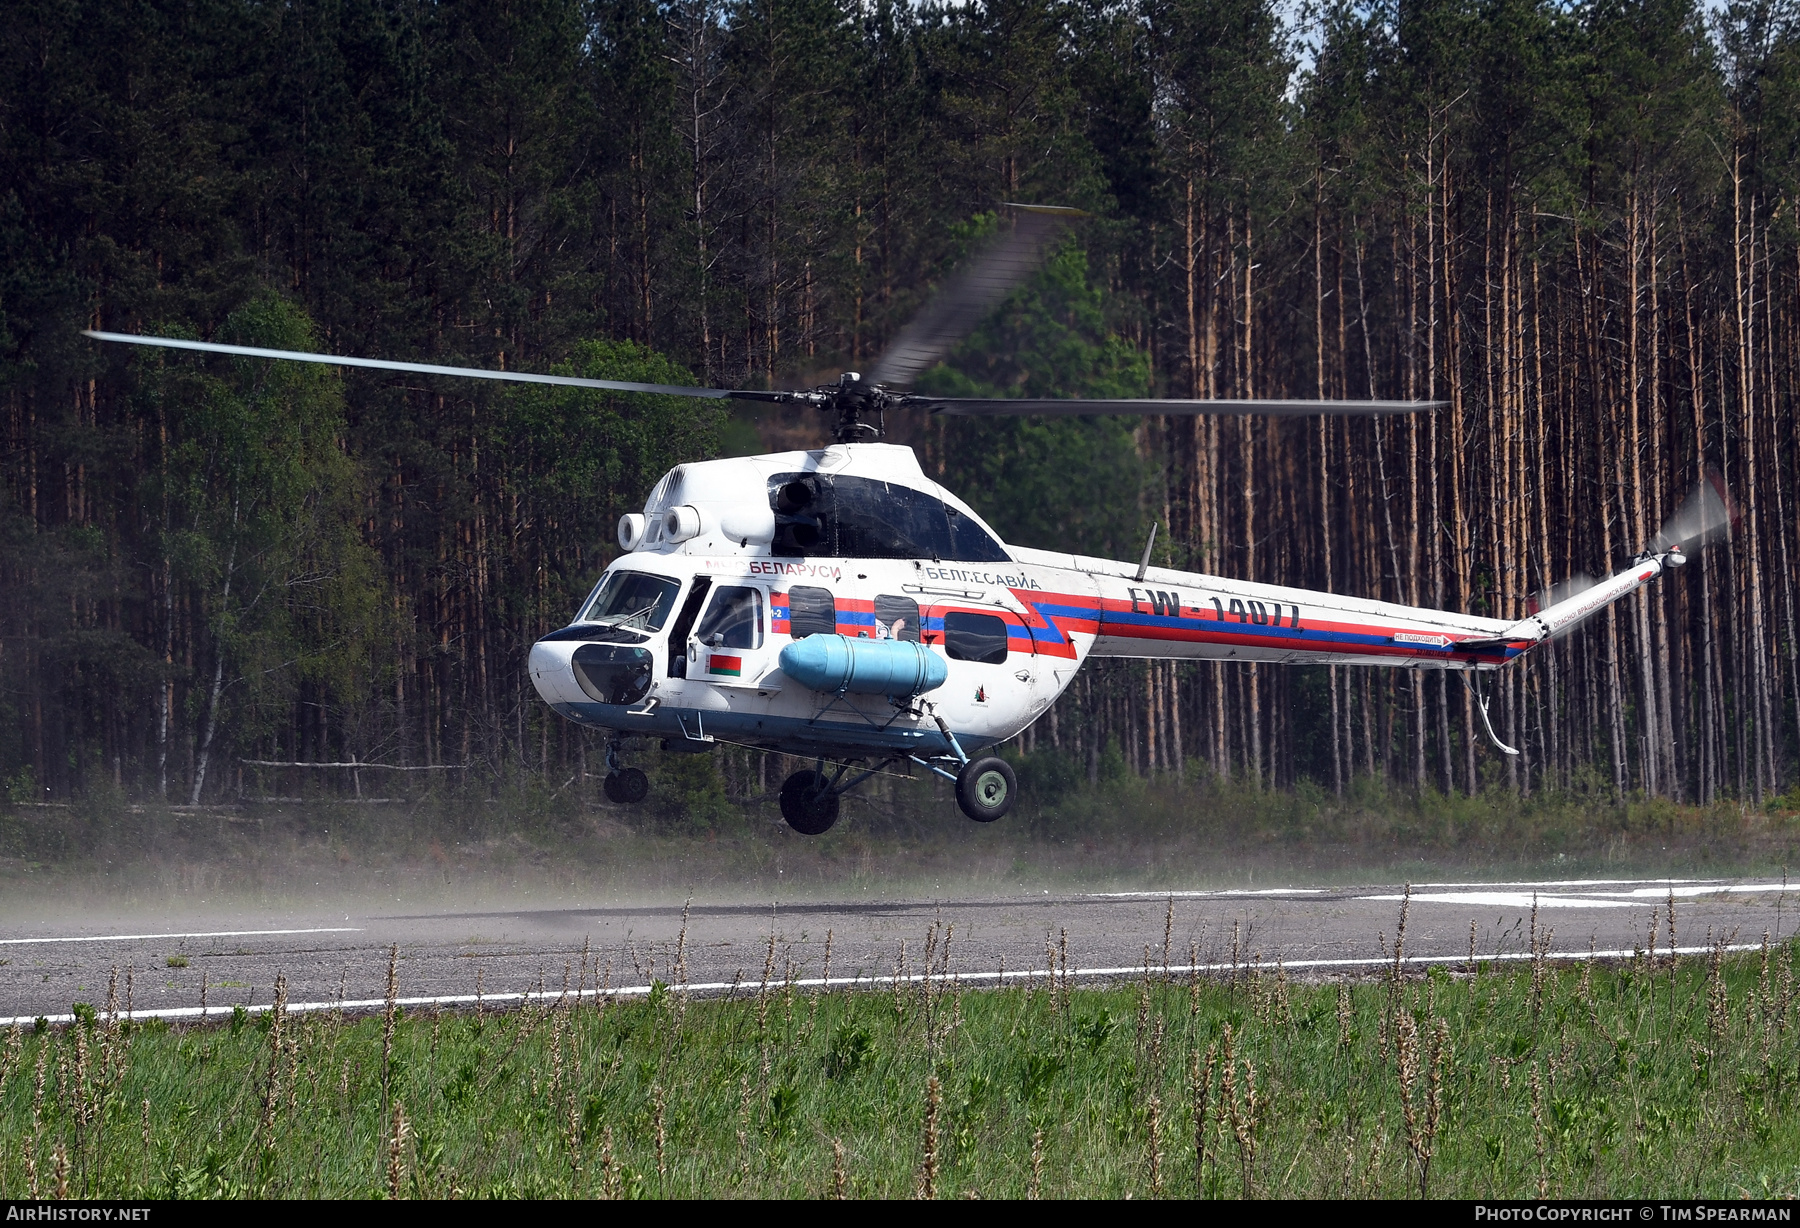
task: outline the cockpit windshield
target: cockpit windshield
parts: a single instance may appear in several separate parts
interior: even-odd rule
[[[771,552],[778,557],[876,558],[982,562],[1010,562],[1007,550],[973,519],[925,491],[861,476],[820,473],[783,473],[769,478],[769,495],[777,526]]]
[[[576,621],[651,632],[660,631],[670,614],[680,588],[679,581],[635,570],[618,570],[608,574]]]

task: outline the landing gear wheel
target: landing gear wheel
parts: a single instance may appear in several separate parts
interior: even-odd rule
[[[622,804],[634,804],[643,801],[649,790],[649,783],[645,773],[635,767],[610,770],[603,781],[603,791],[609,800]]]
[[[806,835],[820,835],[832,828],[839,815],[840,796],[831,791],[829,779],[822,773],[811,770],[802,770],[791,775],[783,784],[780,791],[780,806],[783,817],[796,832]]]
[[[959,807],[967,817],[978,822],[992,822],[1006,816],[1016,799],[1018,788],[1015,772],[1005,760],[993,755],[971,760],[958,775],[956,792]]]

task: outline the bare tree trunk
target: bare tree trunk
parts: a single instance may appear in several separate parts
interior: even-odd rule
[[[1696,586],[1700,595],[1701,668],[1695,682],[1701,729],[1699,761],[1696,766],[1698,801],[1709,806],[1714,799],[1717,778],[1715,709],[1712,580],[1706,551],[1699,553]],[[1703,475],[1706,469],[1705,389],[1703,375],[1702,338],[1693,300],[1695,285],[1687,260],[1685,228],[1678,227],[1684,296],[1690,403],[1697,472]]]
[[[1255,480],[1257,471],[1254,446],[1256,430],[1254,419],[1246,417],[1240,421],[1240,453],[1246,544],[1245,557],[1246,579],[1257,580],[1256,560]],[[1242,286],[1244,313],[1242,355],[1239,373],[1240,395],[1246,399],[1256,396],[1253,372],[1254,302],[1253,286],[1254,262],[1253,227],[1251,215],[1246,207],[1245,220],[1245,256]],[[1254,662],[1246,665],[1248,692],[1247,710],[1251,777],[1259,789],[1263,787],[1262,723],[1259,666]]]
[[[1643,387],[1641,318],[1643,238],[1646,229],[1641,216],[1641,200],[1635,181],[1628,198],[1628,348],[1627,377],[1628,444],[1630,471],[1629,493],[1632,539],[1626,544],[1632,552],[1646,548],[1649,538],[1645,514],[1641,396]],[[1632,599],[1641,690],[1640,713],[1642,753],[1641,786],[1648,797],[1662,793],[1660,750],[1663,742],[1658,709],[1658,691],[1655,680],[1649,614],[1651,591],[1641,589]]]
[[[1322,561],[1322,583],[1325,591],[1333,592],[1332,541],[1334,530],[1331,515],[1330,490],[1330,417],[1320,416],[1317,426],[1319,453],[1318,489],[1319,507],[1319,539]],[[1328,396],[1325,358],[1324,285],[1322,261],[1322,174],[1315,182],[1314,278],[1315,282],[1316,386],[1318,397],[1322,400]],[[1334,795],[1342,796],[1344,789],[1344,766],[1339,732],[1340,712],[1339,674],[1337,666],[1328,666],[1330,701],[1330,731]],[[1337,308],[1342,318],[1341,298]],[[1340,363],[1342,334],[1340,330]]]
[[[216,732],[219,703],[223,687],[223,669],[225,646],[215,637],[214,647],[215,667],[209,694],[206,718],[200,743],[189,805],[199,805],[208,769],[211,747]],[[234,505],[233,521],[234,539],[228,555],[221,601],[221,610],[228,606],[234,577],[237,546],[235,532],[238,522],[238,508]]]
[[[166,799],[168,795],[168,760],[169,738],[174,685],[173,672],[174,611],[170,560],[165,552],[162,562],[161,577],[164,632],[163,658],[164,677],[159,690],[157,739],[158,759],[159,797]]]
[[[1536,541],[1532,556],[1539,560],[1538,576],[1526,580],[1542,590],[1550,586],[1551,554],[1547,491],[1550,479],[1549,442],[1544,406],[1547,395],[1543,359],[1541,263],[1536,257],[1537,231],[1534,219],[1532,231],[1533,242],[1531,316],[1533,375],[1532,406],[1532,436],[1534,441],[1536,478],[1533,501],[1536,513]],[[1560,717],[1555,651],[1549,651],[1536,665],[1541,682],[1537,702],[1545,757],[1539,768],[1540,778],[1548,771],[1553,789],[1558,758]],[[1532,785],[1528,775],[1527,790]]]
[[[710,97],[717,78],[713,60],[711,0],[682,0],[670,10],[672,23],[676,26],[678,54],[673,58],[682,78],[682,137],[688,148],[690,163],[689,197],[691,202],[697,288],[696,311],[704,382],[711,384],[715,378],[713,363],[713,341],[710,311],[710,278],[713,256],[709,249],[710,238],[708,190],[713,139],[711,129],[717,106]]]
[[[1669,510],[1663,494],[1667,476],[1663,444],[1666,432],[1662,390],[1663,386],[1659,232],[1656,208],[1650,209],[1647,220],[1650,336],[1649,348],[1651,364],[1649,383],[1651,435],[1651,524],[1660,526]],[[1658,752],[1663,764],[1662,792],[1669,797],[1679,801],[1683,795],[1684,766],[1675,727],[1671,682],[1672,655],[1667,614],[1675,595],[1667,586],[1660,586],[1652,598],[1653,612],[1651,655],[1656,688],[1655,699],[1657,728],[1660,741]]]
[[[1440,161],[1434,165],[1428,159],[1428,177],[1433,195],[1427,213],[1428,236],[1429,294],[1427,344],[1427,398],[1436,401],[1438,393],[1439,267],[1446,281],[1451,276],[1448,255],[1448,166]],[[1434,607],[1442,610],[1446,603],[1443,549],[1443,527],[1440,493],[1439,415],[1433,412],[1428,419],[1428,443],[1430,556]],[[1451,739],[1449,722],[1448,671],[1439,671],[1437,708],[1440,769],[1443,792],[1447,795],[1454,789]],[[1435,125],[1432,140],[1428,145],[1428,156],[1435,157],[1436,142]],[[1442,259],[1439,253],[1440,221],[1445,249]],[[1449,303],[1449,286],[1445,285],[1445,302]]]

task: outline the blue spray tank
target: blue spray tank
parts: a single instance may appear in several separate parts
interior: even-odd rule
[[[780,666],[785,675],[807,688],[826,694],[873,694],[900,697],[916,695],[940,687],[948,678],[945,658],[921,644],[904,640],[851,638],[835,634],[814,634],[786,645],[780,653]]]

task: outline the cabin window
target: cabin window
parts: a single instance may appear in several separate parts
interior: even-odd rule
[[[785,473],[769,478],[769,498],[777,520],[772,550],[777,557],[875,558],[981,562],[1011,562],[1003,546],[969,517],[925,491],[864,477],[815,473]]]
[[[947,653],[952,659],[1004,665],[1008,652],[1008,633],[1006,623],[997,616],[964,612],[949,612],[944,615],[944,641]]]
[[[720,586],[695,635],[701,643],[714,647],[751,649],[762,645],[762,594],[760,589],[752,587]]]
[[[581,623],[599,623],[649,632],[660,631],[670,614],[681,586],[679,582],[665,577],[635,570],[616,570],[605,577],[577,621]]]
[[[875,636],[879,639],[891,639],[912,642],[920,642],[920,616],[917,602],[907,597],[887,595],[879,595],[874,599]]]
[[[827,589],[808,586],[798,586],[790,590],[789,597],[789,617],[791,638],[799,639],[812,634],[835,634],[837,623],[835,601],[832,593]]]

